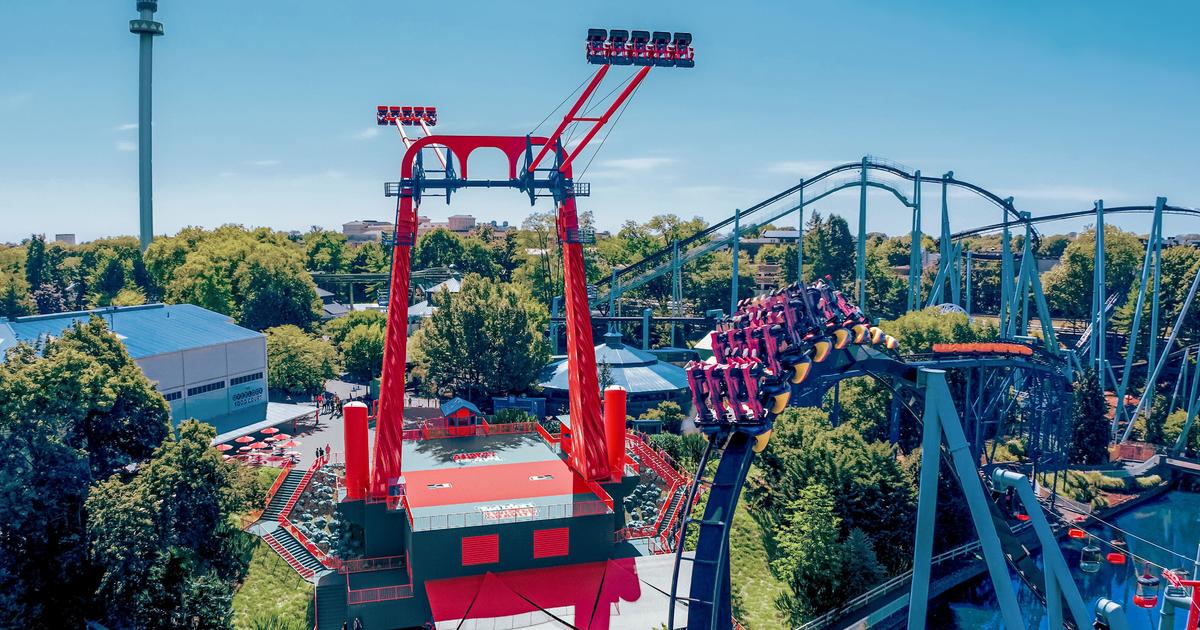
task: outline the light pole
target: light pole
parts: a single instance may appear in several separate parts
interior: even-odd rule
[[[137,0],[137,9],[140,14],[139,19],[130,20],[130,31],[138,35],[140,40],[139,90],[139,187],[140,247],[143,252],[148,248],[153,236],[152,163],[151,157],[152,123],[152,73],[153,37],[164,35],[163,25],[153,19],[158,4],[156,0]]]

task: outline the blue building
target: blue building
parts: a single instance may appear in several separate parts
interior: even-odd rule
[[[56,337],[76,321],[85,321],[94,314],[102,317],[152,383],[170,404],[172,418],[176,421],[193,418],[213,424],[221,434],[263,420],[267,417],[266,338],[264,334],[236,325],[230,317],[190,304],[167,305],[153,304],[21,317],[11,320],[0,319],[0,361],[5,350],[19,342],[34,342]]]
[[[621,386],[627,390],[627,413],[635,418],[664,401],[675,401],[686,414],[690,406],[690,391],[685,370],[678,366],[660,361],[654,354],[625,345],[619,332],[610,332],[604,335],[604,343],[595,346],[596,365],[601,375],[601,382],[607,377],[608,384]],[[539,384],[545,394],[548,408],[554,412],[564,412],[568,407],[568,394],[569,378],[567,362],[565,358],[549,364],[539,376]]]

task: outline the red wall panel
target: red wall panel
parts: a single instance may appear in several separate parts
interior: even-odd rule
[[[498,534],[462,537],[462,566],[499,563],[499,555]]]

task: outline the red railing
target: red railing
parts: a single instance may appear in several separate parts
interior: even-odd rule
[[[533,433],[541,426],[536,422],[530,422],[499,424],[490,424],[484,421],[479,424],[459,427],[447,426],[428,426],[412,429],[407,429],[401,432],[402,439],[417,441],[421,440],[476,436],[481,435],[499,435]]]
[[[263,505],[263,509],[269,506],[271,501],[286,478],[294,465],[291,461],[285,463],[277,477],[267,493]]]
[[[406,554],[393,556],[365,558],[343,560],[338,568],[339,572],[344,574],[388,570],[408,567],[408,559]]]
[[[626,450],[631,450],[640,459],[642,464],[648,466],[663,478],[665,482],[671,485],[684,481],[684,476],[678,472],[678,466],[670,456],[651,447],[637,435],[626,435]]]
[[[592,480],[588,480],[586,483],[587,487],[608,507],[610,511],[615,510],[613,500],[609,494],[596,482]]]
[[[413,586],[409,585],[386,586],[382,587],[353,590],[348,590],[347,597],[347,602],[351,605],[371,603],[409,598],[413,597]]]
[[[406,497],[403,497],[405,509],[409,516],[410,525],[415,530],[424,531],[490,525],[509,522],[556,519],[606,514],[612,514],[613,508],[603,500],[584,501],[546,505],[527,505],[491,511],[476,511],[415,517],[407,506]]]
[[[539,423],[535,423],[535,431],[547,442],[553,445],[557,445],[560,440],[560,436],[553,435]]]
[[[303,532],[282,515],[278,520],[280,527],[290,534],[310,553],[325,567],[331,569],[337,569],[340,565],[339,559],[324,552],[318,546],[311,542]]]
[[[266,536],[265,539],[268,545],[277,553],[295,570],[306,579],[313,577],[316,572],[304,566],[289,552],[271,536]]]
[[[614,542],[621,542],[627,540],[642,538],[649,538],[654,536],[655,530],[655,526],[643,526],[638,528],[632,528],[628,527],[617,530],[614,534]]]

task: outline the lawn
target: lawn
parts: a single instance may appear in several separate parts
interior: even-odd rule
[[[260,538],[255,543],[246,578],[236,592],[233,600],[234,626],[237,630],[302,630],[312,627],[313,586],[302,578]]]
[[[788,588],[773,575],[769,567],[769,556],[764,538],[765,534],[759,523],[748,513],[742,505],[735,512],[731,537],[731,580],[734,591],[735,613],[740,623],[752,630],[770,629],[786,627],[786,622],[779,613],[774,604],[776,597]]]

